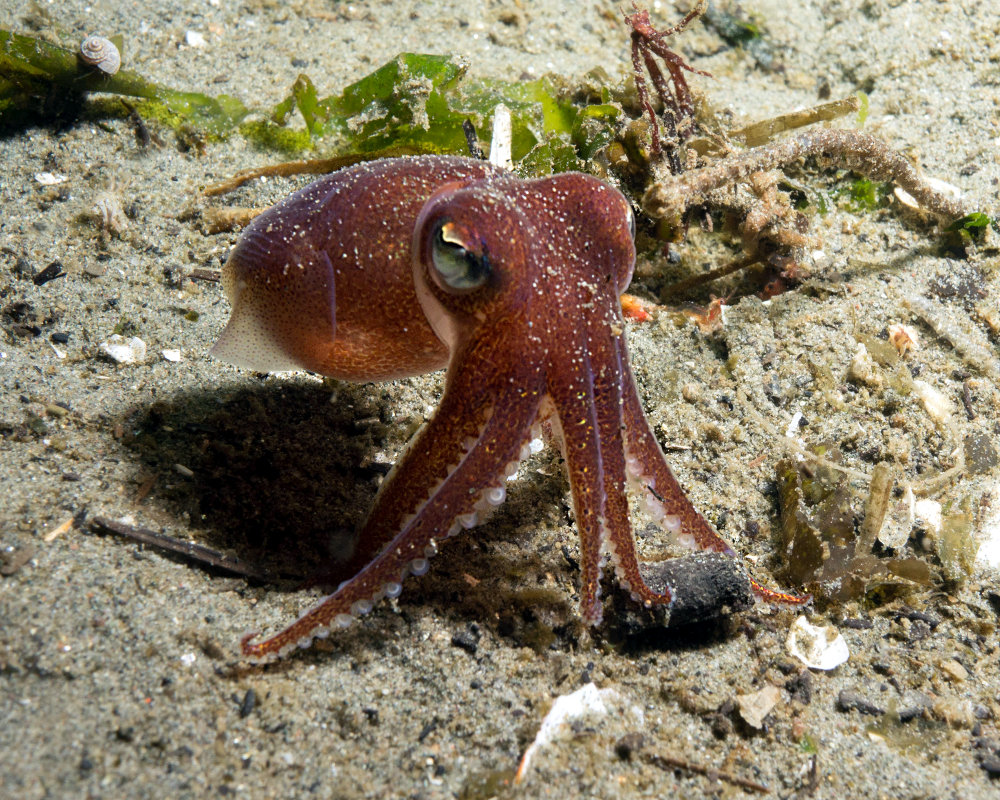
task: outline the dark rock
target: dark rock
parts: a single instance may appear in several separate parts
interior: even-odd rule
[[[643,734],[636,732],[631,732],[621,737],[615,744],[615,752],[619,759],[623,761],[631,761],[634,755],[638,753],[644,745],[645,741]]]
[[[844,711],[856,710],[860,713],[875,716],[879,716],[885,713],[885,709],[875,705],[863,697],[857,692],[850,690],[843,690],[839,693],[837,704],[839,710]]]

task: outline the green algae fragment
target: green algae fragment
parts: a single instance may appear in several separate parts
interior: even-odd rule
[[[273,124],[268,120],[250,120],[240,125],[240,131],[243,136],[259,148],[276,151],[291,156],[299,154],[312,147],[312,138],[307,129],[296,129]]]
[[[863,127],[869,114],[869,98],[866,92],[858,91],[856,95],[860,103],[860,106],[857,113],[857,119],[859,127]]]
[[[584,169],[584,164],[577,155],[577,149],[571,144],[558,136],[554,136],[537,145],[515,164],[515,171],[518,176],[523,178],[540,177],[558,172],[577,171]]]
[[[550,74],[532,81],[509,82],[493,79],[466,80],[467,62],[454,56],[403,53],[333,96],[321,97],[309,76],[300,73],[283,100],[270,109],[249,109],[233,96],[175,91],[125,69],[110,77],[80,64],[75,52],[37,38],[0,30],[0,127],[29,123],[40,118],[69,119],[81,114],[93,118],[124,117],[129,111],[113,102],[115,97],[139,98],[134,108],[145,119],[162,123],[186,138],[223,137],[237,129],[255,145],[289,154],[301,153],[326,140],[336,153],[372,154],[387,151],[402,153],[468,153],[463,123],[469,119],[485,141],[490,137],[494,109],[501,102],[510,109],[512,120],[512,156],[515,162],[532,153],[524,174],[542,174],[581,168],[613,139],[621,107],[609,101],[611,90],[593,74],[585,93]],[[304,127],[291,125],[300,116]]]
[[[992,223],[989,216],[980,212],[973,212],[958,219],[946,227],[946,231],[958,231],[963,230],[973,234],[981,232]]]
[[[326,108],[321,107],[315,87],[307,75],[301,73],[292,85],[290,95],[276,106],[271,116],[272,120],[281,126],[285,125],[293,110],[297,108],[302,115],[307,130],[310,136],[318,136],[322,135],[324,123],[329,119],[330,113]]]
[[[873,471],[871,488],[862,527],[856,533],[847,476],[827,464],[800,462],[785,458],[776,465],[782,539],[787,559],[784,574],[788,580],[807,587],[820,600],[842,602],[864,598],[866,602],[877,605],[912,591],[915,585],[928,585],[933,581],[927,561],[913,557],[885,557],[886,552],[873,550],[890,502],[890,494],[895,476],[889,465],[880,465]],[[820,446],[816,453],[835,462],[840,456],[836,450],[826,454]]]
[[[158,119],[176,130],[182,125],[192,125],[211,135],[222,136],[234,128],[249,112],[238,99],[227,95],[212,97],[197,92],[182,92],[158,85],[130,70],[122,70],[111,76],[89,68],[80,62],[75,52],[37,38],[0,29],[0,128],[29,122],[47,113],[58,118],[61,112],[72,112],[80,108],[87,93],[101,93],[141,99],[136,109],[146,118]],[[122,117],[128,112],[122,107]]]
[[[510,109],[512,126],[512,159],[516,162],[535,152],[528,173],[542,174],[543,164],[551,164],[545,173],[579,168],[613,139],[615,122],[621,112],[619,107],[608,103],[587,105],[574,101],[571,90],[554,76],[544,76],[533,81],[510,82],[493,79],[466,81],[467,63],[454,57],[405,53],[349,87],[339,96],[317,101],[317,107],[328,115],[324,135],[336,135],[343,143],[338,149],[367,154],[391,147],[409,147],[415,152],[468,153],[468,146],[462,124],[469,119],[484,140],[491,138],[493,112],[500,103]],[[577,150],[573,155],[566,150],[566,143]]]
[[[888,204],[888,197],[894,185],[888,182],[872,181],[866,178],[856,178],[848,187],[837,192],[837,198],[846,209],[855,213],[871,212]]]
[[[993,219],[981,212],[973,212],[954,221],[945,228],[943,238],[946,247],[955,250],[964,250],[971,245],[981,240],[987,227],[992,227],[995,231],[1000,232],[1000,219]]]

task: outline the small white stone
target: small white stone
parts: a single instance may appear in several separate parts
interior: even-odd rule
[[[207,46],[207,42],[205,37],[202,33],[188,29],[185,34],[185,43],[190,47],[201,48]]]
[[[40,185],[47,186],[57,185],[67,181],[68,177],[58,173],[43,172],[34,174],[34,178]]]
[[[165,349],[161,351],[161,353],[164,359],[170,362],[175,363],[180,362],[182,359],[181,351],[178,349]]]
[[[942,528],[943,520],[942,505],[937,501],[925,498],[915,502],[913,508],[913,515],[915,519],[924,525],[932,536],[936,539]]]
[[[763,728],[764,720],[781,699],[781,693],[778,687],[769,684],[759,691],[750,694],[737,696],[736,700],[740,715],[750,726],[756,729]]]

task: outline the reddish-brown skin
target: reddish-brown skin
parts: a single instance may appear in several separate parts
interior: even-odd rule
[[[302,368],[352,380],[379,380],[448,367],[444,396],[433,418],[415,438],[382,487],[343,573],[352,577],[286,629],[261,642],[242,641],[244,656],[266,660],[346,625],[383,596],[397,596],[404,576],[425,571],[438,541],[476,523],[477,513],[502,500],[506,474],[525,456],[535,423],[548,418],[562,439],[581,542],[581,614],[589,624],[601,621],[600,576],[603,558],[609,557],[621,584],[642,604],[669,604],[671,597],[650,590],[640,575],[626,492],[628,478],[642,486],[653,514],[684,543],[704,550],[735,554],[690,503],[671,472],[643,413],[630,367],[619,298],[631,279],[635,256],[630,205],[621,193],[592,177],[574,173],[527,181],[472,159],[433,156],[378,161],[352,167],[319,180],[256,218],[225,265],[224,282],[235,311],[213,352],[221,358],[259,370]],[[474,289],[449,289],[433,264],[431,239],[444,221],[469,251],[487,258],[491,268],[485,284]],[[753,585],[763,597],[789,602],[799,599]]]

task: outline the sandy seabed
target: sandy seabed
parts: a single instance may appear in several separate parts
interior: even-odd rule
[[[274,160],[237,137],[185,154],[164,131],[165,145],[140,149],[128,121],[21,130],[0,138],[0,556],[0,794],[11,797],[621,797],[735,797],[749,790],[656,759],[677,758],[766,785],[774,797],[993,798],[1000,764],[997,570],[979,561],[963,583],[935,584],[881,604],[832,606],[814,620],[838,625],[852,656],[834,671],[807,671],[786,652],[785,641],[796,610],[763,606],[704,630],[636,633],[612,619],[590,639],[577,626],[576,537],[559,458],[548,451],[530,460],[494,519],[452,544],[394,600],[320,646],[265,668],[239,664],[237,643],[247,630],[275,631],[309,605],[319,593],[225,577],[65,522],[78,514],[123,518],[296,574],[312,574],[329,545],[364,518],[382,474],[441,395],[442,375],[362,386],[325,384],[312,376],[262,379],[206,356],[229,311],[219,285],[189,278],[192,269],[217,269],[237,234],[204,235],[198,223],[199,189],[240,169]],[[858,475],[887,460],[925,487],[978,441],[987,455],[928,497],[967,514],[976,541],[999,535],[1000,487],[995,459],[1000,399],[996,376],[1000,286],[995,248],[947,255],[931,222],[892,205],[869,215],[835,210],[813,221],[819,269],[803,289],[777,296],[765,310],[753,296],[735,302],[723,331],[709,336],[667,314],[627,330],[647,412],[690,496],[763,577],[780,572],[774,465],[791,452],[782,435],[797,410],[807,422],[796,434],[807,447],[829,442]],[[279,102],[302,70],[328,95],[402,51],[465,54],[473,75],[502,77],[628,70],[628,39],[617,3],[451,2],[15,2],[0,0],[2,24],[18,30],[124,34],[128,67],[182,90],[231,93],[258,109]],[[865,90],[872,106],[866,126],[995,216],[1000,175],[1000,14],[981,1],[760,2],[741,7],[762,24],[779,66],[768,71],[697,22],[677,45],[692,64],[714,75],[691,81],[734,125]],[[950,403],[938,420],[915,395],[886,399],[886,384],[848,379],[860,339],[880,339],[897,322],[914,326],[921,343],[904,364]],[[580,719],[558,742],[539,750],[520,785],[508,782],[554,700],[591,682],[618,694],[611,714]],[[118,366],[96,352],[124,319],[149,348],[144,364]],[[118,193],[131,219],[119,236],[100,236],[90,209],[107,190]],[[302,182],[273,180],[241,189],[230,201],[247,207],[271,204]],[[772,686],[776,703],[760,729],[745,723],[740,700]],[[713,250],[694,236],[674,270],[705,271]],[[817,390],[809,363],[826,365],[843,402]],[[643,263],[633,291],[654,298],[656,264]],[[30,278],[55,260],[68,275],[38,286]],[[681,14],[672,4],[655,3],[652,17],[665,26]],[[867,483],[850,481],[852,509],[863,511]],[[67,176],[59,187],[42,186],[34,177],[43,171]],[[931,304],[931,321],[914,312],[913,297]],[[651,531],[640,542],[648,555],[660,550]],[[188,30],[203,34],[205,46],[186,45]]]

